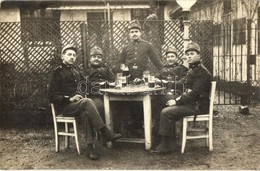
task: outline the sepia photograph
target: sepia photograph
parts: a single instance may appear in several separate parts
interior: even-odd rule
[[[0,0],[0,159],[0,170],[7,170],[217,170],[260,170],[260,16],[260,0]]]

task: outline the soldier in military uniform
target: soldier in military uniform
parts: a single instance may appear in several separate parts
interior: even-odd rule
[[[125,66],[129,68],[130,78],[130,80],[133,80],[135,82],[141,81],[143,77],[143,71],[147,70],[148,69],[148,65],[150,61],[156,66],[158,70],[161,70],[163,66],[161,61],[159,57],[156,53],[154,47],[148,42],[142,39],[141,38],[142,30],[141,25],[138,20],[134,20],[129,23],[129,34],[131,41],[123,47],[122,52],[120,56],[119,64],[121,65],[120,69],[124,70]],[[122,105],[123,108],[127,107],[130,116],[129,120],[133,120],[129,123],[128,129],[142,128],[143,124],[142,104],[139,102],[131,102],[131,104],[128,103],[124,105]]]
[[[161,73],[160,73],[156,75],[157,80],[156,78],[157,83],[159,83],[166,86],[166,95],[162,96],[161,97],[159,101],[161,102],[159,106],[163,106],[165,107],[166,102],[174,97],[179,94],[183,93],[184,85],[185,78],[187,74],[188,68],[178,63],[178,59],[177,50],[174,46],[169,46],[166,51],[165,54],[166,63],[163,68]],[[162,83],[164,82],[168,84],[166,84]]]
[[[97,46],[95,46],[91,49],[90,54],[90,56],[89,65],[87,69],[87,73],[91,82],[102,82],[106,81],[113,82],[115,78],[114,75],[108,67],[104,64],[103,57],[103,52],[101,48]]]
[[[80,117],[83,122],[88,148],[89,155],[90,159],[95,160],[99,158],[98,154],[96,152],[93,140],[93,128],[98,131],[109,141],[113,141],[117,139],[122,135],[116,134],[107,128],[104,123],[94,103],[90,98],[86,98],[82,90],[80,86],[87,82],[86,81],[81,73],[76,69],[74,65],[76,58],[77,47],[71,45],[66,45],[62,50],[61,58],[63,63],[57,68],[53,72],[50,79],[49,88],[49,98],[51,103],[54,103],[58,111],[62,113],[65,116],[75,116]]]
[[[178,59],[177,49],[173,46],[169,46],[166,51],[165,54],[166,63],[163,68],[161,73],[160,73],[156,75],[156,82],[162,85],[165,85],[166,87],[165,93],[161,95],[157,95],[155,100],[154,102],[155,104],[153,108],[153,120],[154,124],[153,131],[153,145],[154,145],[158,144],[156,142],[158,141],[160,136],[158,134],[160,116],[159,114],[162,109],[166,107],[166,104],[168,100],[176,98],[176,97],[182,93],[183,93],[184,85],[185,78],[187,74],[188,68],[180,64],[180,59]]]
[[[168,95],[179,94],[183,93],[183,84],[185,80],[185,78],[187,74],[188,68],[178,63],[178,59],[177,50],[175,47],[171,46],[169,47],[168,47],[165,54],[166,56],[166,63],[163,68],[161,73],[160,73],[156,76],[157,80],[157,82],[159,82],[162,84],[163,81],[169,82],[167,88],[167,93]],[[169,100],[168,98],[167,102]]]
[[[103,87],[108,86],[106,82],[113,82],[115,79],[114,75],[108,67],[104,64],[103,57],[103,52],[101,48],[97,46],[94,46],[90,51],[90,56],[89,65],[86,70],[86,73],[88,77],[89,87],[89,98],[90,98],[94,101],[96,105],[98,110],[104,120],[104,109],[103,96],[100,92],[99,89]]]
[[[162,80],[168,80],[169,78],[174,81],[176,80],[177,82],[187,75],[188,68],[183,65],[182,66],[179,62],[178,64],[178,57],[177,50],[175,47],[171,46],[169,46],[166,51],[165,54],[166,63],[163,68],[161,73],[155,76],[158,78]]]
[[[186,91],[180,96],[175,99],[169,100],[167,103],[168,107],[164,108],[161,112],[160,121],[159,133],[162,137],[160,143],[154,150],[150,150],[150,154],[164,154],[171,153],[171,146],[172,136],[174,132],[174,122],[181,119],[183,116],[198,115],[209,111],[209,94],[211,86],[211,75],[210,73],[201,62],[200,50],[200,46],[194,42],[190,42],[187,46],[185,53],[187,57],[189,65],[189,70],[186,78],[185,85]]]
[[[121,65],[121,69],[122,69],[126,66],[128,66],[130,74],[132,79],[138,78],[142,78],[143,74],[143,71],[147,70],[149,62],[150,61],[156,66],[158,70],[161,70],[163,66],[159,57],[156,53],[154,47],[148,42],[142,39],[141,38],[142,31],[141,26],[141,24],[137,21],[139,20],[135,20],[131,21],[128,28],[129,30],[129,34],[131,41],[123,47],[122,52],[120,56],[120,60],[119,62]]]

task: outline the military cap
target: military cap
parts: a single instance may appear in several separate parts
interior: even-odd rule
[[[75,50],[73,51],[77,52],[77,48],[72,44],[67,44],[69,45],[64,46],[61,52],[62,53],[64,53],[65,50],[70,49]]]
[[[169,53],[174,53],[177,57],[177,49],[173,46],[169,46],[166,51],[165,54],[166,55]]]
[[[101,48],[97,46],[94,46],[90,51],[90,56],[95,55],[102,55],[103,57],[103,52]]]
[[[130,22],[128,28],[129,30],[132,29],[136,28],[137,29],[141,30],[141,25],[139,21],[137,20],[133,20],[131,21]]]
[[[197,43],[193,42],[189,42],[186,48],[185,53],[189,51],[195,50],[196,51],[200,53],[200,47]]]

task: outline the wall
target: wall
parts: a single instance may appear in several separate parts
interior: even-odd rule
[[[87,21],[87,16],[86,11],[74,10],[63,10],[65,11],[61,11],[61,14],[60,21]]]
[[[0,10],[0,22],[20,22],[20,12],[19,8],[15,7],[11,7],[9,8],[3,9],[2,7]]]
[[[113,10],[113,21],[130,21],[131,19],[131,11],[128,9],[124,9],[126,10]]]

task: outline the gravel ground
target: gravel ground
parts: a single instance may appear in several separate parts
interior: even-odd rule
[[[250,115],[243,115],[238,113],[238,106],[216,106],[215,108],[219,113],[214,119],[213,131],[214,139],[214,152],[209,152],[205,146],[205,141],[199,140],[188,141],[184,154],[180,154],[180,146],[175,148],[174,153],[163,156],[158,156],[150,155],[144,149],[144,144],[116,143],[113,149],[108,149],[102,146],[100,142],[96,142],[101,158],[97,161],[91,161],[87,156],[86,147],[82,141],[83,153],[80,157],[77,154],[74,141],[72,141],[71,148],[67,149],[61,148],[60,153],[55,153],[53,129],[51,126],[39,127],[31,127],[27,125],[13,126],[1,126],[0,149],[1,160],[0,165],[0,169],[103,169],[107,170],[128,169],[146,169],[150,170],[161,169],[174,169],[178,170],[187,169],[191,170],[228,169],[260,170],[260,126],[259,122],[260,118],[260,105],[250,106]]]

